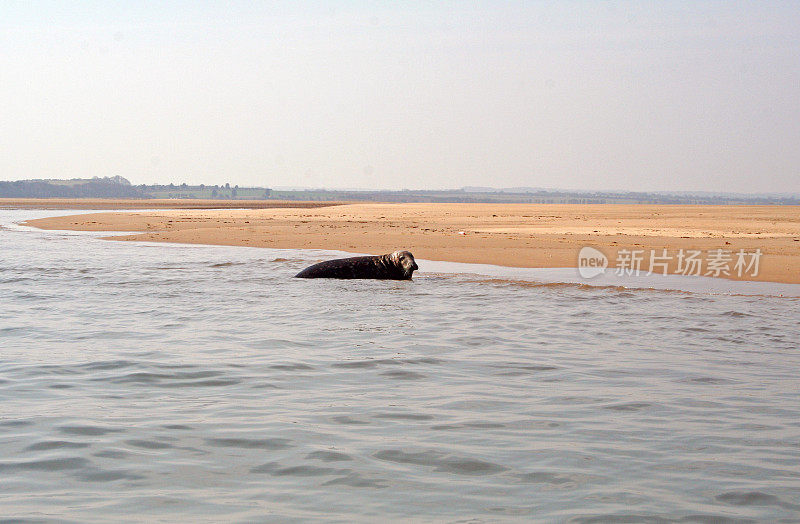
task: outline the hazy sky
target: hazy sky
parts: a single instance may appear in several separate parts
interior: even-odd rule
[[[0,179],[92,177],[121,175],[136,183],[158,182],[286,186],[386,188],[455,188],[467,185],[560,187],[585,189],[771,191],[800,192],[800,3],[793,1],[537,2],[184,2],[47,2],[2,0],[0,12]]]

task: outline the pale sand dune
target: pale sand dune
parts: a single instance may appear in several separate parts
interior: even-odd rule
[[[258,209],[167,209],[156,211],[124,213],[102,213],[30,221],[30,225],[46,229],[63,229],[109,231],[139,231],[143,233],[113,239],[289,248],[314,248],[378,254],[401,248],[410,249],[417,258],[523,267],[576,267],[579,248],[588,245],[598,248],[608,256],[613,268],[619,250],[644,250],[643,269],[647,271],[650,249],[660,254],[664,248],[675,258],[679,250],[761,250],[759,275],[744,274],[740,279],[795,283],[800,283],[800,206],[723,206],[500,204],[401,204],[361,203],[308,208],[321,203],[295,203],[294,207]],[[668,264],[669,272],[676,272],[677,259]],[[728,278],[740,278],[735,274],[721,276]]]

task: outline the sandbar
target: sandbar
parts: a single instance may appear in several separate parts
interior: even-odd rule
[[[609,257],[608,267],[631,270],[635,264],[628,259],[640,259],[640,270],[693,275],[697,267],[691,267],[684,258],[699,250],[700,275],[741,280],[790,283],[800,283],[800,206],[623,205],[553,204],[389,203],[290,202],[261,208],[237,209],[249,206],[243,200],[235,202],[214,208],[193,208],[177,199],[171,209],[117,213],[109,212],[32,220],[26,224],[50,230],[134,231],[138,234],[108,237],[115,240],[331,250],[378,254],[406,248],[422,259],[522,267],[577,267],[580,249],[590,245]],[[712,268],[710,258],[717,258],[714,268],[727,267],[727,273]],[[741,252],[742,264],[736,272],[737,254]],[[153,200],[139,203],[152,208]],[[651,258],[660,264],[650,267]],[[126,207],[117,200],[118,209]]]

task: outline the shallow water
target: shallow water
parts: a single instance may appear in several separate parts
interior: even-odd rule
[[[426,521],[715,521],[800,521],[800,394],[798,338],[800,299],[771,296],[744,296],[531,283],[474,274],[449,274],[441,264],[407,282],[297,280],[290,277],[310,263],[336,254],[326,252],[111,242],[90,235],[9,228],[0,231],[0,516],[33,520],[100,521],[281,521],[323,519],[341,522],[412,519]],[[65,212],[0,211],[0,225],[28,217]]]

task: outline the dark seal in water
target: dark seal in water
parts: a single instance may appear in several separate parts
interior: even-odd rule
[[[413,271],[419,269],[412,254],[407,251],[397,251],[390,254],[375,256],[367,256],[338,259],[317,263],[305,269],[295,276],[299,278],[327,278],[350,279],[380,279],[407,280],[411,279]]]

